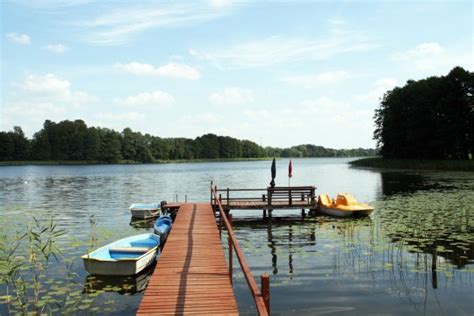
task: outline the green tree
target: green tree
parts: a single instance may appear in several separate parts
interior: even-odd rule
[[[429,78],[416,81],[409,80],[404,87],[398,87],[386,93],[383,98],[380,107],[376,110],[374,118],[376,127],[374,135],[384,157],[401,158],[426,158],[430,159],[451,158],[468,158],[473,151],[474,108],[472,99],[473,91],[473,73],[456,66],[447,76]]]
[[[118,132],[108,129],[102,128],[97,130],[100,136],[99,160],[114,163],[112,162],[117,162],[122,159],[121,150],[120,134]]]

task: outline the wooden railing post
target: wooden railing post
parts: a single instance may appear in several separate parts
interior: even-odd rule
[[[292,191],[290,187],[289,189],[289,204],[291,207],[292,203]]]
[[[230,232],[228,232],[228,239],[229,257],[229,273],[231,285],[233,282],[233,251],[232,242],[230,234]],[[229,213],[228,216],[230,227],[233,227],[233,219],[232,214]]]
[[[264,301],[268,316],[269,314],[270,316],[270,282],[268,273],[263,273],[261,276],[261,290],[263,301]]]
[[[227,188],[227,207],[230,208],[229,197],[229,188]]]
[[[211,179],[211,183],[210,188],[211,186],[210,195],[210,199],[212,205],[213,203],[213,191],[212,193],[213,189],[213,182]]]

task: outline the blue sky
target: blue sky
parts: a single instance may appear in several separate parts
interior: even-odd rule
[[[457,64],[473,72],[473,5],[471,1],[286,1],[236,2],[220,0],[198,2],[57,0],[21,1],[1,1],[1,55],[0,130],[11,130],[14,125],[21,125],[28,136],[39,130],[45,120],[83,119],[88,125],[106,127],[121,130],[125,127],[163,137],[196,137],[208,132],[251,140],[266,146],[287,146],[308,143],[337,148],[374,147],[372,116],[384,92],[411,79],[445,74]]]

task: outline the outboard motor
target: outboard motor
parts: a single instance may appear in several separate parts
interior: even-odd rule
[[[160,207],[162,211],[163,213],[165,209],[166,204],[167,206],[167,201],[161,201],[160,203]]]

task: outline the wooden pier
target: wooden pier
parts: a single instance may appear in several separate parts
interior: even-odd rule
[[[137,314],[142,315],[150,314],[171,315],[190,313],[207,314],[239,314],[224,253],[224,249],[221,242],[212,207],[209,203],[202,204],[184,204],[180,207],[171,232],[153,275],[146,290]]]
[[[186,314],[225,315],[239,315],[238,308],[232,285],[233,255],[234,250],[255,301],[256,307],[259,315],[269,315],[269,278],[267,274],[262,275],[262,291],[258,288],[236,239],[230,222],[226,216],[221,204],[217,202],[214,206],[208,203],[181,204],[171,231],[143,297],[137,315],[181,315]],[[220,238],[222,234],[216,223],[215,212],[216,208],[227,230],[229,250],[229,264],[227,264],[222,243]]]
[[[138,315],[216,314],[239,315],[238,307],[232,286],[233,256],[235,254],[253,298],[259,315],[268,315],[270,311],[270,300],[269,277],[265,272],[261,277],[261,287],[258,286],[233,231],[231,209],[264,209],[264,217],[268,209],[270,217],[273,209],[301,208],[304,216],[304,209],[316,209],[315,186],[295,187],[271,187],[264,189],[219,189],[211,183],[211,194],[210,203],[176,203],[168,205],[169,212],[178,209],[173,226],[149,283],[137,312]],[[227,262],[221,238],[223,229],[227,230],[228,253]],[[238,197],[230,195],[235,193],[244,195]]]

